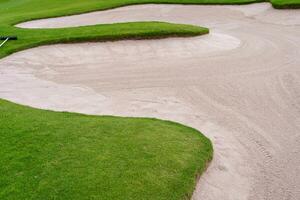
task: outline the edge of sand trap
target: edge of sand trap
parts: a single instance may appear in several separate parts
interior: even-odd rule
[[[57,111],[62,111],[83,112],[89,114],[98,114],[105,106],[109,105],[110,100],[88,88],[82,88],[82,86],[57,84],[51,81],[42,80],[43,74],[57,74],[48,65],[55,65],[63,67],[67,64],[70,65],[79,65],[85,62],[90,64],[100,62],[107,63],[110,59],[109,54],[112,52],[117,52],[127,51],[125,59],[129,59],[131,62],[135,62],[135,55],[140,54],[147,53],[146,59],[168,58],[172,59],[174,55],[183,59],[188,59],[196,55],[199,57],[205,57],[212,54],[237,48],[241,44],[240,40],[231,36],[220,33],[213,33],[208,35],[189,38],[172,38],[160,39],[160,44],[155,43],[156,40],[120,41],[116,42],[94,43],[64,44],[56,44],[37,47],[21,51],[0,60],[0,82],[1,88],[5,88],[5,92],[1,92],[1,98],[38,108],[47,109],[51,109]],[[108,57],[100,57],[96,55],[101,51],[103,55],[107,54]],[[35,64],[44,66],[43,69],[35,68]],[[94,53],[94,60],[89,61],[84,57],[93,57]],[[33,68],[23,67],[24,63],[33,67]],[[149,49],[156,49],[154,53],[149,53]],[[31,88],[30,94],[25,88]],[[17,61],[22,59],[23,62]],[[86,109],[81,109],[87,107]]]
[[[126,40],[115,42],[100,42],[90,43],[92,42],[73,44],[56,44],[37,47],[17,52],[7,57],[1,59],[0,64],[0,82],[1,87],[6,89],[2,93],[0,97],[14,102],[27,105],[38,108],[60,111],[82,112],[88,114],[108,114],[100,111],[110,104],[109,101],[105,96],[98,94],[89,88],[83,88],[82,86],[58,84],[52,81],[43,80],[43,74],[53,74],[53,77],[57,73],[48,66],[54,65],[64,67],[66,64],[71,65],[79,65],[85,62],[91,64],[99,62],[110,62],[109,54],[112,52],[116,53],[125,51],[127,55],[123,58],[132,62],[136,61],[135,55],[146,53],[145,59],[169,58],[171,59],[175,56],[184,59],[189,59],[196,55],[199,57],[205,57],[219,52],[231,50],[240,46],[241,42],[237,38],[220,33],[213,33],[203,36],[188,38],[167,38],[159,40],[159,44],[154,39],[133,41]],[[35,65],[41,65],[45,66],[42,69],[34,68]],[[100,51],[104,55],[108,55],[100,57],[96,55]],[[33,68],[23,67],[24,63],[33,67]],[[148,54],[150,49],[157,49],[152,53]],[[93,57],[93,60],[87,60],[86,57]],[[29,92],[23,88],[32,88]],[[22,59],[23,62],[17,61]]]

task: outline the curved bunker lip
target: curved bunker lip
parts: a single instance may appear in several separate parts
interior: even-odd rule
[[[18,102],[44,108],[99,114],[107,114],[131,116],[155,117],[181,122],[196,128],[209,137],[214,143],[215,154],[214,159],[207,171],[201,178],[194,193],[193,199],[222,199],[226,200],[239,199],[300,199],[296,189],[300,183],[299,160],[300,145],[297,134],[300,130],[299,121],[299,72],[300,26],[281,26],[272,21],[280,18],[282,12],[269,9],[262,9],[257,13],[246,13],[241,10],[233,10],[231,6],[193,6],[171,5],[143,5],[126,7],[102,12],[28,22],[17,25],[29,28],[51,28],[54,23],[61,27],[77,26],[124,21],[158,20],[199,25],[211,28],[212,35],[185,39],[171,39],[143,41],[129,41],[45,46],[17,53],[0,61],[0,97],[11,99]],[[289,21],[283,20],[279,23],[286,25],[294,24],[300,16],[299,12],[284,11]],[[44,94],[51,98],[46,103]],[[212,44],[211,38],[220,38]],[[91,20],[92,14],[100,15]],[[253,4],[254,8],[265,4]]]

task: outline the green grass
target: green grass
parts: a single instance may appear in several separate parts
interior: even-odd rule
[[[0,54],[0,58],[8,55],[17,51],[42,45],[58,43],[85,42],[83,41],[105,41],[110,40],[133,39],[137,39],[158,38],[174,36],[194,36],[208,33],[209,29],[200,27],[188,25],[166,23],[162,22],[136,22],[132,23],[126,23],[110,24],[73,28],[51,29],[40,29],[34,30],[11,27],[2,29],[0,28],[2,35],[18,35],[18,41],[10,41],[1,48]]]
[[[271,2],[274,8],[281,9],[299,9],[300,7],[300,0],[271,0]]]
[[[106,116],[91,116],[73,113],[46,111],[19,105],[0,99],[0,200],[36,200],[65,199],[80,200],[90,199],[113,200],[117,199],[156,200],[165,199],[172,200],[187,199],[192,194],[197,175],[201,174],[212,157],[212,146],[209,140],[196,130],[176,123],[154,119],[140,118],[126,118]]]

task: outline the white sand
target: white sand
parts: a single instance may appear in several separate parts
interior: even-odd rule
[[[172,5],[146,5],[126,7],[102,12],[95,12],[81,15],[35,21],[19,24],[20,27],[35,28],[46,27],[53,28],[125,21],[157,20],[193,24],[209,27],[211,31],[210,35],[199,37],[141,41],[128,41],[44,46],[17,53],[0,61],[0,97],[31,106],[56,110],[74,111],[83,113],[157,117],[177,121],[195,127],[209,137],[214,143],[215,157],[205,174],[201,177],[192,199],[202,200],[281,200],[285,199],[294,200],[300,199],[300,59],[300,10],[294,11],[287,10],[281,11],[271,9],[269,4],[255,4],[246,6],[194,6]]]

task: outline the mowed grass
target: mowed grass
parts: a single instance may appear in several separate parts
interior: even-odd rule
[[[300,0],[271,0],[273,7],[279,9],[294,9],[298,8],[299,10],[300,6]]]
[[[92,116],[62,112],[55,112],[36,109],[19,105],[0,99],[0,200],[43,200],[58,199],[64,200],[68,199],[77,200],[93,199],[110,200],[122,199],[131,200],[161,200],[166,199],[171,200],[188,199],[192,194],[196,180],[196,176],[204,171],[208,162],[212,159],[212,146],[209,140],[196,130],[176,123],[154,119],[140,118],[126,118],[106,116]]]
[[[1,35],[17,35],[19,40],[13,41],[13,40],[6,43],[0,50],[0,58],[8,55],[17,51],[42,45],[58,43],[70,43],[90,41],[107,41],[127,39],[142,39],[159,38],[175,36],[178,37],[194,36],[206,34],[210,31],[206,28],[189,25],[165,23],[166,22],[134,22],[132,23],[124,23],[108,24],[92,26],[87,26],[75,28],[47,29],[39,29],[35,30],[12,27],[2,28],[0,26]]]

